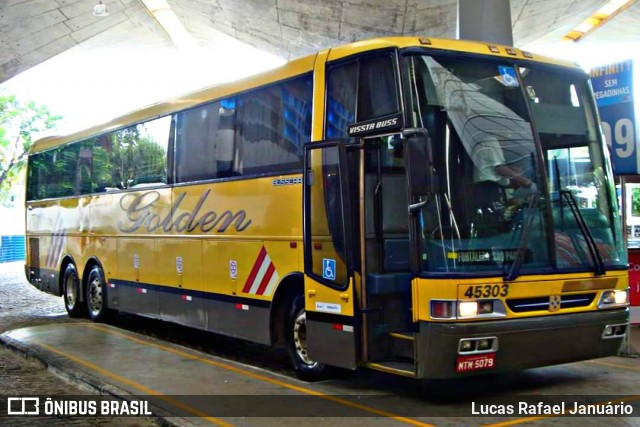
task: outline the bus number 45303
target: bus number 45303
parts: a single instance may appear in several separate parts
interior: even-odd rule
[[[500,285],[483,285],[469,286],[464,294],[465,297],[470,298],[476,298],[503,297],[507,297],[509,289],[509,284],[502,284]]]

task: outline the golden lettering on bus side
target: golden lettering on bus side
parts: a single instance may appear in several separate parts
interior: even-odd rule
[[[205,232],[211,231],[215,226],[217,214],[214,212],[208,211],[210,212],[205,213],[202,218],[200,222],[202,231]]]
[[[187,229],[188,224],[188,220],[190,216],[190,212],[185,212],[180,215],[176,218],[174,222],[176,230],[176,231],[181,232],[182,232]]]
[[[125,212],[129,223],[119,222],[119,230],[126,233],[135,232],[142,227],[150,233],[161,227],[166,233],[175,230],[181,232],[185,231],[192,232],[198,229],[203,232],[215,231],[223,234],[231,225],[239,232],[243,231],[253,222],[246,218],[246,212],[242,210],[235,212],[227,210],[219,214],[214,211],[208,211],[201,213],[202,208],[211,190],[207,189],[200,197],[193,210],[182,213],[176,217],[175,215],[187,194],[181,192],[172,204],[168,214],[164,217],[152,211],[160,199],[160,192],[153,191],[137,194],[130,193],[123,196],[120,200],[120,207]]]

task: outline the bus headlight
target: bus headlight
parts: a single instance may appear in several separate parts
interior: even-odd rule
[[[473,317],[477,316],[478,312],[478,303],[474,301],[460,301],[458,305],[458,311],[459,317]]]
[[[479,315],[488,314],[494,314],[494,305],[493,301],[460,301],[458,305],[458,313],[459,317],[474,317]]]
[[[600,303],[598,305],[599,308],[603,308],[613,306],[624,306],[628,304],[628,290],[608,290],[603,293],[600,299]]]
[[[625,306],[628,302],[628,291],[626,290],[623,291],[617,290],[615,291],[614,292],[614,299],[616,304],[625,304]]]
[[[496,299],[482,300],[477,301],[467,300],[431,300],[430,305],[430,317],[433,319],[439,319],[443,320],[450,319],[494,318],[501,318],[506,317],[506,312],[504,303],[500,300]]]

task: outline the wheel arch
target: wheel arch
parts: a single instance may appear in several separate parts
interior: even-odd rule
[[[304,295],[304,275],[300,272],[294,272],[288,274],[282,278],[276,290],[272,300],[270,318],[270,341],[272,345],[284,345],[286,342],[286,326],[289,309],[292,302],[296,295]]]
[[[65,254],[62,258],[58,278],[58,288],[54,295],[59,296],[63,296],[64,284],[64,274],[66,269],[69,264],[73,264],[76,268],[76,272],[80,279],[80,274],[78,270],[78,267],[73,256],[69,254]],[[82,301],[82,298],[79,300]]]

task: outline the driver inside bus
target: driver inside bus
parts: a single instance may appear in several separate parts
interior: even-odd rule
[[[507,209],[511,206],[520,206],[528,196],[536,191],[536,185],[531,179],[527,177],[521,167],[513,163],[509,163],[505,158],[503,147],[498,139],[492,135],[484,134],[481,141],[476,141],[471,156],[474,167],[474,188],[475,208],[481,222],[487,227],[494,229],[504,223]]]
[[[458,76],[430,57],[424,61],[434,82],[431,98],[446,110],[449,121],[473,166],[473,189],[475,229],[486,235],[498,233],[508,225],[512,216],[507,211],[507,207],[521,205],[536,189],[533,179],[535,145],[530,123],[517,113],[518,109],[506,102],[510,91],[520,90],[511,82],[505,82],[504,75],[509,73],[501,73],[498,68],[490,65],[466,70]]]

